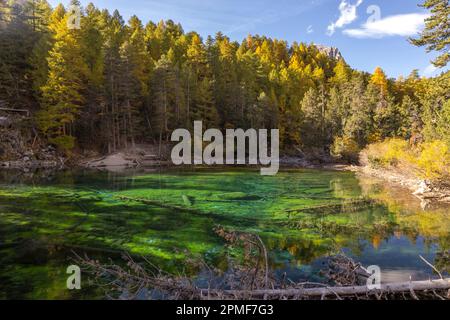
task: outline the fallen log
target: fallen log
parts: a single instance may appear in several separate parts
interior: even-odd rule
[[[93,159],[79,163],[82,165],[85,166],[91,166],[92,163],[99,162],[107,158],[105,157],[107,156],[103,156],[103,157],[95,159]]]
[[[353,211],[362,207],[367,206],[371,206],[377,203],[375,200],[369,199],[356,200],[344,201],[340,203],[335,203],[312,206],[287,210],[285,212],[289,214],[294,213],[301,213],[299,212],[309,213],[307,212],[317,213],[317,211],[327,211],[330,213],[341,213],[345,211]]]
[[[27,117],[31,116],[30,115],[30,111],[25,109],[20,109],[6,108],[2,108],[4,107],[0,108],[0,111],[11,112],[26,113]]]
[[[450,289],[450,278],[436,280],[416,281],[398,283],[382,284],[380,289],[369,290],[367,286],[332,287],[293,289],[257,290],[249,291],[243,290],[241,291],[237,290],[209,291],[209,295],[215,295],[225,297],[242,297],[261,298],[269,296],[286,297],[300,297],[308,298],[332,296],[346,296],[370,294],[401,293],[408,293],[416,291],[437,290],[445,290]],[[203,290],[204,294],[208,290]]]

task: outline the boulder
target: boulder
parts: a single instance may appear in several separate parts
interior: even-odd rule
[[[12,124],[11,123],[10,119],[6,117],[0,116],[0,127],[8,127]]]
[[[426,181],[421,181],[417,189],[413,194],[416,195],[423,195],[432,191],[430,187],[429,188],[429,183]]]
[[[5,168],[9,168],[10,167],[10,163],[8,162],[0,162],[0,167]]]
[[[120,152],[114,154],[112,154],[102,158],[103,159],[94,160],[88,163],[87,162],[87,166],[92,168],[111,167],[132,167],[136,165],[135,160],[129,158],[124,154]]]

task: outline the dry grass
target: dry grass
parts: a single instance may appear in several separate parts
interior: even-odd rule
[[[450,150],[447,144],[442,141],[435,141],[415,146],[410,145],[407,141],[395,138],[389,139],[382,142],[371,144],[361,153],[361,161],[363,165],[367,165],[376,169],[383,169],[394,170],[406,176],[412,176],[423,179],[442,184],[450,184]]]

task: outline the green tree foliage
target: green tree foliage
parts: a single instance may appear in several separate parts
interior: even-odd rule
[[[426,19],[425,28],[418,39],[411,39],[412,43],[417,46],[426,46],[427,52],[435,51],[441,54],[432,63],[437,67],[445,67],[450,60],[450,5],[448,0],[426,0],[420,6],[431,11],[431,16]]]
[[[449,107],[450,95],[450,72],[447,73],[438,78],[427,80],[426,88],[427,88],[421,100],[423,108],[423,113],[422,117],[424,124],[424,133],[426,141],[439,140],[450,142],[450,123],[448,120],[450,117]]]
[[[358,75],[352,79],[348,86],[346,86],[342,93],[346,97],[348,97],[348,114],[344,122],[343,133],[342,135],[356,142],[359,146],[363,146],[369,142],[373,133],[374,106],[369,99],[374,97],[370,93],[370,91],[366,94],[366,89],[365,80],[363,75]]]
[[[171,131],[179,127],[183,127],[188,124],[182,121],[187,116],[187,112],[184,106],[182,98],[182,85],[181,81],[177,76],[177,72],[175,67],[170,59],[171,53],[170,51],[168,55],[169,56],[163,55],[156,64],[155,67],[151,83],[151,104],[152,124],[151,129],[162,138],[168,139]]]
[[[44,1],[39,1],[28,1],[21,5],[15,1],[0,1],[0,101],[9,108],[28,109],[32,109],[36,105],[33,87],[32,75],[34,71],[34,67],[31,54],[34,48],[46,32],[46,24],[50,10],[48,4]]]
[[[314,44],[293,43],[261,36],[249,36],[240,42],[232,41],[220,32],[203,40],[196,32],[185,33],[182,27],[170,20],[143,24],[135,15],[126,23],[118,11],[101,10],[90,4],[81,9],[80,29],[72,29],[67,26],[68,12],[61,4],[52,10],[45,0],[26,0],[20,5],[12,1],[0,0],[0,104],[30,110],[42,134],[66,152],[78,145],[82,149],[95,149],[106,153],[133,146],[137,142],[169,141],[172,130],[182,127],[192,129],[193,120],[202,120],[208,128],[279,128],[282,149],[296,152],[300,150],[306,152],[319,150],[321,154],[331,153],[338,158],[355,162],[359,150],[371,143],[398,137],[410,140],[411,144],[438,139],[449,142],[449,72],[433,79],[421,78],[415,70],[407,78],[389,79],[380,67],[371,74],[353,70],[342,58],[336,59]],[[423,44],[433,43],[433,49],[448,48],[448,27],[442,25],[447,1],[426,1],[433,14],[422,37]],[[79,5],[78,1],[72,1],[72,5]]]
[[[85,87],[88,70],[86,63],[83,58],[83,52],[81,44],[81,31],[77,29],[73,29],[69,28],[68,23],[69,15],[61,5],[54,12],[50,28],[54,33],[54,43],[49,53],[48,62],[49,71],[47,81],[42,88],[42,109],[39,114],[38,118],[40,128],[49,139],[64,150],[73,148],[72,126],[85,101],[83,93]]]
[[[329,127],[326,120],[327,104],[327,99],[324,88],[317,89],[311,88],[305,95],[301,104],[301,108],[303,117],[302,134],[301,136],[303,140],[304,145],[313,147],[314,145],[325,146],[329,145],[327,140],[328,138],[328,131]]]

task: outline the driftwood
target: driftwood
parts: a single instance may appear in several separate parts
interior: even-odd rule
[[[28,118],[30,114],[30,110],[20,109],[4,108],[0,108],[0,111],[13,112],[26,113],[26,114]]]
[[[347,296],[371,294],[376,295],[387,293],[410,293],[416,291],[420,291],[445,290],[450,289],[450,278],[445,279],[421,281],[414,281],[398,283],[382,284],[380,289],[369,290],[367,286],[332,287],[312,288],[295,289],[261,290],[242,291],[236,290],[210,291],[208,294],[225,297],[242,297],[261,298],[269,296],[284,297],[297,297],[310,298],[332,296]],[[205,290],[203,290],[202,295],[204,294]]]
[[[153,265],[155,272],[149,271],[140,264],[135,262],[128,254],[123,256],[127,262],[128,270],[122,268],[115,264],[109,265],[102,264],[94,260],[76,255],[76,261],[83,266],[84,270],[100,278],[107,276],[107,281],[117,290],[127,292],[127,296],[120,299],[136,299],[140,291],[146,288],[151,292],[154,288],[168,298],[178,300],[217,300],[286,300],[290,299],[299,300],[335,299],[339,300],[350,299],[414,299],[418,301],[419,297],[445,300],[450,299],[450,278],[434,280],[381,284],[380,289],[369,290],[368,285],[352,286],[332,286],[327,284],[306,282],[302,283],[292,283],[293,287],[286,287],[271,289],[267,287],[267,275],[263,269],[258,280],[264,288],[258,288],[252,289],[254,282],[240,281],[237,289],[226,290],[212,287],[200,288],[187,277],[175,277],[158,269]],[[238,276],[238,280],[244,280]],[[151,264],[146,258],[147,263]]]
[[[302,282],[296,283],[287,278],[285,273],[282,277],[276,276],[269,269],[267,249],[259,235],[227,230],[219,226],[213,230],[229,244],[225,248],[242,252],[239,259],[228,256],[228,268],[225,272],[209,265],[199,256],[186,257],[185,264],[209,274],[207,285],[198,283],[195,279],[184,274],[172,275],[161,270],[144,257],[141,262],[136,262],[128,253],[123,256],[127,266],[115,264],[111,259],[109,264],[103,264],[96,260],[76,255],[75,261],[102,283],[107,297],[113,299],[136,299],[143,294],[151,299],[155,293],[159,298],[178,300],[286,300],[351,299],[362,300],[371,299],[438,299],[445,300],[450,299],[450,278],[434,280],[381,284],[379,289],[369,289],[366,283],[370,275],[361,265],[343,254],[330,256],[327,270],[322,270],[324,276],[330,280],[323,283]],[[422,258],[427,265],[438,271],[433,265]]]
[[[93,163],[95,162],[99,162],[106,159],[107,158],[106,156],[102,156],[102,157],[82,162],[80,164],[84,166],[89,166]]]

